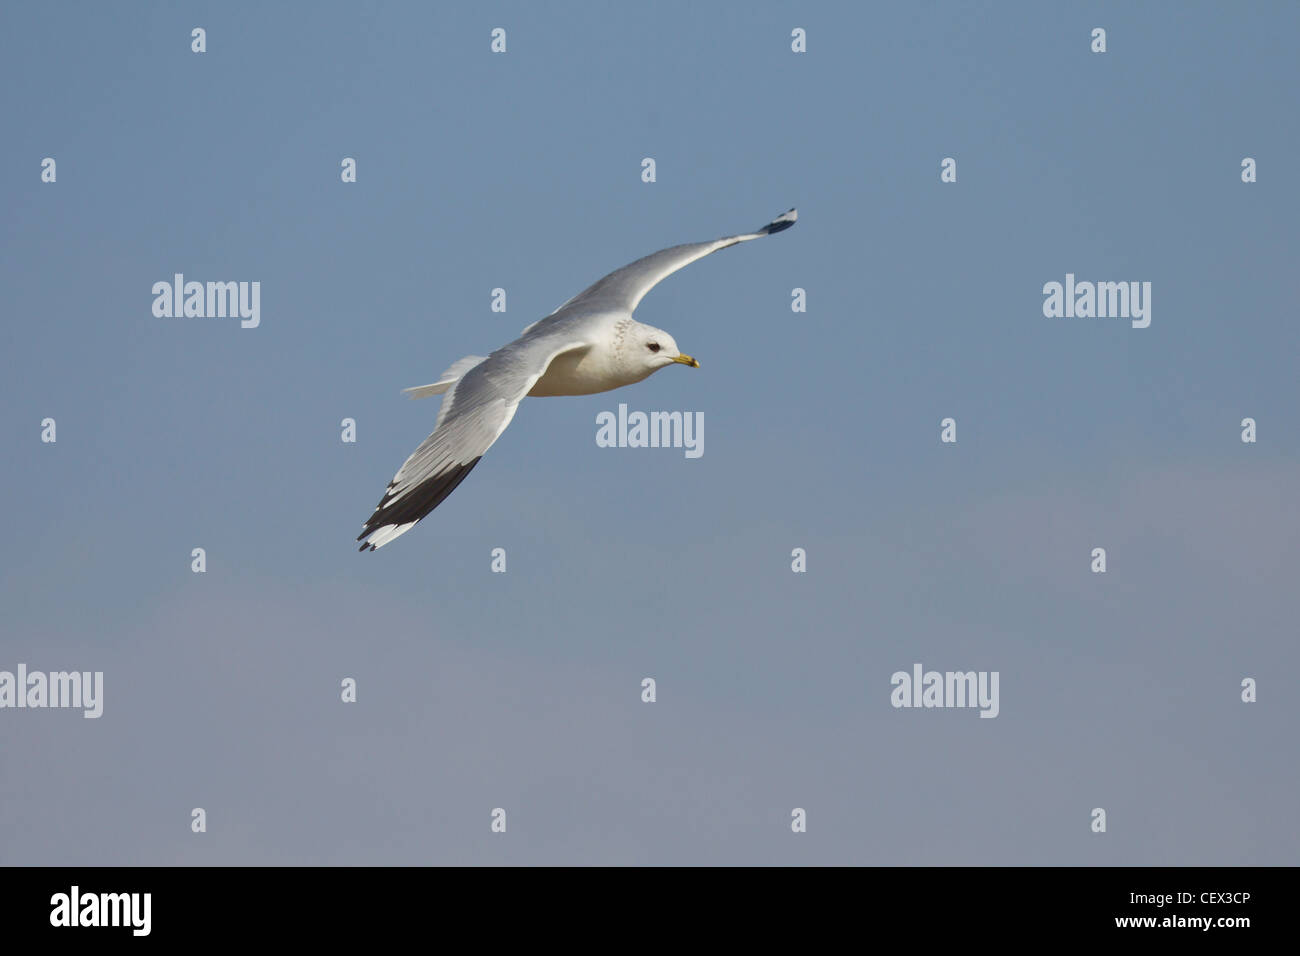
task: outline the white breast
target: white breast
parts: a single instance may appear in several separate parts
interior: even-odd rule
[[[614,353],[610,350],[596,346],[581,352],[564,353],[553,359],[544,375],[538,380],[527,395],[536,396],[584,395],[606,391],[639,381],[648,376],[653,369],[639,370],[630,377],[627,371],[614,361]]]

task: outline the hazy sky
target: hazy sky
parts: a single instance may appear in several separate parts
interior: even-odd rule
[[[687,4],[131,4],[6,3],[0,13],[3,479],[11,532],[0,566],[0,669],[103,671],[103,717],[68,710],[0,709],[0,863],[1296,864],[1297,618],[1300,542],[1295,223],[1300,7],[1282,2],[1239,4]],[[637,313],[702,361],[601,396],[529,400],[467,481],[421,525],[375,554],[358,554],[354,539],[394,471],[431,429],[439,402],[401,397],[467,353],[487,354],[604,273],[663,246],[750,230],[794,205],[797,227],[692,264],[651,292]],[[891,675],[913,667],[999,672],[1000,712],[891,707]],[[260,282],[260,321],[154,317],[152,286],[178,272],[193,280]],[[619,407],[704,414],[704,451],[597,447],[596,415]],[[1076,280],[1151,282],[1151,322],[1044,316],[1044,283]],[[1107,29],[1107,53],[1090,52],[1092,28]],[[340,182],[342,158],[357,159],[357,183]],[[506,29],[507,53],[490,52],[492,28]],[[191,53],[191,28],[205,28],[207,52]],[[944,157],[957,160],[957,182],[939,182]],[[505,548],[508,571],[491,573],[491,549]],[[939,442],[945,417],[957,420],[957,443]],[[357,680],[357,703],[340,701],[343,678]],[[791,52],[793,28],[807,30],[807,53]],[[41,442],[42,419],[56,419],[57,443]]]

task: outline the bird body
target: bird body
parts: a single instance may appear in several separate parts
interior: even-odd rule
[[[444,397],[433,431],[400,468],[358,538],[362,550],[375,550],[409,530],[454,490],[508,425],[524,396],[589,395],[638,382],[671,363],[699,367],[697,360],[680,352],[671,334],[635,320],[632,314],[644,295],[667,275],[716,250],[784,230],[795,224],[796,212],[792,209],[756,232],[667,248],[614,271],[525,329],[519,338],[484,357],[470,355],[457,361],[434,383],[404,390],[414,399],[443,393]]]

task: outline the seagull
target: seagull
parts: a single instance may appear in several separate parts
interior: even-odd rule
[[[645,295],[662,280],[689,264],[720,249],[780,232],[794,225],[798,214],[793,208],[755,232],[670,247],[637,260],[609,274],[523,330],[520,337],[486,356],[467,356],[453,363],[434,383],[402,390],[414,399],[444,394],[433,432],[413,452],[397,472],[357,539],[362,551],[374,551],[408,531],[445,500],[466,477],[511,422],[523,397],[593,394],[640,382],[656,371],[676,363],[698,369],[699,361],[681,352],[671,334],[633,319],[633,313]]]

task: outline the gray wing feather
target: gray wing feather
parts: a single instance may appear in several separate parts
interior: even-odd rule
[[[667,248],[637,260],[607,275],[563,304],[550,316],[527,328],[526,332],[577,310],[588,312],[633,312],[642,299],[652,288],[669,275],[711,253],[738,243],[771,235],[793,226],[797,218],[796,210],[792,209],[753,233],[725,237],[705,242],[684,244]]]
[[[539,336],[526,341],[517,340],[490,355],[456,382],[444,398],[433,432],[423,441],[398,470],[357,539],[362,542],[361,550],[375,550],[403,533],[428,514],[454,490],[507,427],[520,402],[558,353],[588,347],[585,341],[557,341],[555,337]]]

